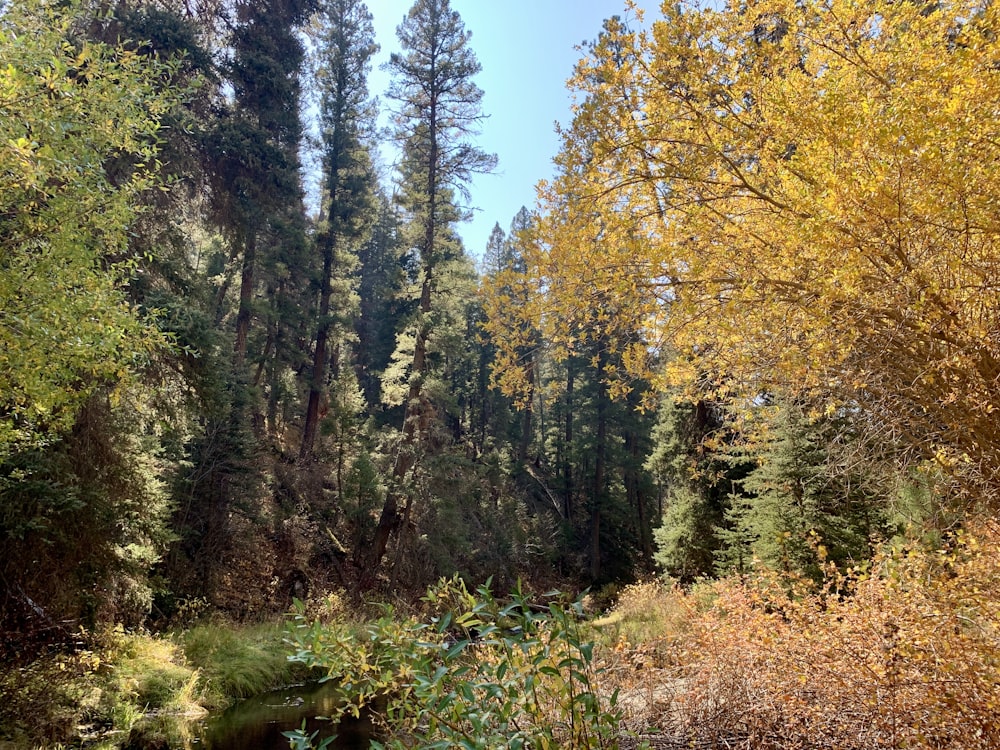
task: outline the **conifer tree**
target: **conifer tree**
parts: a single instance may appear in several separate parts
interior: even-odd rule
[[[653,558],[668,574],[686,582],[715,573],[716,557],[723,543],[719,532],[724,529],[727,510],[741,501],[739,483],[750,467],[732,461],[730,447],[733,440],[724,405],[705,399],[694,403],[667,397],[661,408],[658,424],[653,432],[653,449],[646,464],[665,496],[660,524],[654,533],[657,551]],[[733,545],[734,552],[738,554],[744,548]]]
[[[720,536],[723,546],[718,555],[719,571],[738,570],[743,573],[752,557],[772,568],[820,577],[822,564],[827,561],[842,565],[860,563],[870,558],[872,542],[888,534],[886,498],[872,466],[838,459],[849,454],[850,444],[856,438],[850,420],[844,417],[810,417],[799,404],[781,404],[772,418],[766,439],[740,453],[755,465],[741,482],[741,499],[727,508]]]
[[[237,4],[237,22],[232,39],[233,58],[225,71],[233,89],[233,107],[211,138],[217,160],[211,173],[216,180],[214,199],[218,220],[227,231],[240,258],[239,306],[235,324],[234,363],[239,370],[247,354],[247,344],[261,266],[260,247],[273,251],[300,239],[294,235],[304,230],[299,158],[302,129],[299,113],[299,75],[304,53],[296,31],[310,11],[310,0],[269,0]]]
[[[329,0],[321,7],[318,58],[316,80],[321,89],[321,136],[323,144],[323,187],[326,225],[315,239],[322,258],[322,270],[319,277],[320,290],[314,352],[300,456],[307,457],[313,452],[330,355],[330,337],[336,321],[342,334],[353,328],[356,293],[357,248],[370,226],[373,210],[373,178],[369,155],[363,140],[371,125],[372,112],[368,100],[367,78],[371,57],[377,50],[374,40],[371,15],[365,4],[356,0]],[[332,309],[335,280],[339,282],[339,310]]]
[[[455,199],[457,193],[465,193],[472,174],[491,170],[496,160],[469,142],[482,118],[481,104],[482,92],[472,80],[481,68],[469,44],[470,34],[448,0],[417,0],[396,31],[403,51],[392,55],[388,66],[394,77],[388,96],[396,102],[394,117],[396,135],[403,149],[401,202],[408,215],[407,240],[419,255],[419,299],[409,371],[401,443],[396,452],[392,472],[393,488],[388,492],[374,537],[365,584],[372,584],[392,532],[398,528],[408,510],[403,484],[415,464],[434,417],[425,384],[429,367],[428,352],[442,263],[461,254],[451,228],[463,215]]]
[[[521,247],[525,232],[532,226],[533,214],[523,206],[512,220],[508,232],[503,232],[498,223],[493,229],[484,254],[483,303],[484,324],[497,314],[497,304],[508,306],[525,304],[527,292],[523,285],[524,261]],[[513,401],[498,394],[483,397],[484,404],[490,403],[491,417],[496,423],[495,432],[498,439],[510,439],[515,447],[513,452],[522,472],[534,437],[534,421],[536,394],[535,360],[540,342],[528,326],[519,353],[519,361],[523,364],[524,386],[517,403],[520,417],[515,426],[510,413]],[[487,335],[483,351],[488,358],[491,370],[497,349]],[[495,384],[499,374],[493,370],[490,378],[491,384]],[[515,435],[506,434],[512,429],[516,431]]]
[[[383,403],[381,388],[382,375],[389,364],[395,345],[396,328],[399,321],[404,318],[411,303],[403,297],[403,290],[407,280],[406,265],[401,246],[399,211],[383,191],[377,190],[375,195],[374,222],[369,236],[359,247],[358,293],[360,298],[359,314],[355,324],[358,345],[355,354],[355,364],[357,375],[369,412],[380,419],[384,417],[379,408]]]
[[[266,475],[256,457],[265,437],[275,438],[284,407],[293,394],[285,390],[286,370],[301,358],[297,341],[302,336],[301,295],[307,272],[304,207],[299,158],[302,135],[299,82],[304,53],[298,30],[311,11],[311,0],[265,0],[261,2],[237,2],[232,9],[228,55],[222,59],[217,72],[222,80],[214,118],[202,136],[212,222],[223,234],[209,271],[224,278],[216,289],[214,323],[222,332],[218,360],[229,359],[229,366],[212,375],[215,401],[205,412],[202,431],[188,446],[191,469],[179,480],[177,523],[181,538],[170,560],[173,576],[187,578],[194,593],[208,593],[230,542],[236,497],[246,501],[238,507],[251,516]],[[235,284],[235,302],[228,299]]]

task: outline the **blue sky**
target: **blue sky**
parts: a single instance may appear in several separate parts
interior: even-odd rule
[[[535,206],[535,183],[552,175],[552,159],[560,147],[554,131],[554,122],[569,123],[571,98],[565,84],[581,54],[575,47],[597,37],[604,19],[616,14],[624,15],[624,0],[450,0],[472,34],[471,46],[484,69],[476,80],[484,92],[483,109],[489,116],[477,141],[482,149],[499,155],[497,174],[479,176],[471,187],[472,205],[477,208],[473,219],[459,228],[469,254],[480,258],[495,222],[506,231],[521,205]],[[398,51],[395,30],[411,6],[413,0],[368,0],[381,50],[369,80],[370,92],[381,97],[387,85],[387,73],[378,69],[392,51]],[[656,19],[657,0],[640,0],[637,5],[646,10],[646,22]]]

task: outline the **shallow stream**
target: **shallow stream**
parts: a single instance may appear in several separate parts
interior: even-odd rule
[[[366,750],[373,735],[373,724],[370,717],[364,715],[359,719],[346,717],[336,726],[314,717],[329,715],[344,698],[335,683],[327,682],[291,687],[256,696],[235,704],[223,712],[206,717],[195,730],[195,737],[191,744],[192,750],[289,750],[289,741],[281,733],[299,728],[305,718],[308,733],[319,731],[315,743],[336,732],[337,738],[330,747],[344,750],[357,748]]]

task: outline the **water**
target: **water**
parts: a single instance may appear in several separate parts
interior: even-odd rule
[[[281,732],[298,729],[305,718],[307,733],[318,731],[316,742],[336,732],[337,738],[330,747],[342,750],[355,749],[367,749],[374,732],[371,716],[363,712],[361,718],[345,717],[336,727],[328,721],[320,721],[314,717],[329,715],[343,700],[343,695],[334,683],[326,682],[286,688],[250,698],[234,705],[222,713],[205,719],[191,745],[192,750],[289,750],[289,741]]]

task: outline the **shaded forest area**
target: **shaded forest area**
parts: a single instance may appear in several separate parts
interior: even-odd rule
[[[419,2],[402,26],[383,105],[392,111],[391,134],[376,132],[377,109],[365,82],[376,46],[368,11],[361,2],[281,2],[246,3],[21,4],[4,14],[5,183],[4,187],[2,481],[2,630],[6,656],[28,657],[48,642],[74,637],[79,626],[169,624],[199,608],[243,621],[283,612],[294,598],[341,588],[355,594],[413,592],[452,572],[507,587],[519,577],[584,584],[627,579],[649,566],[659,492],[646,468],[652,420],[611,399],[588,352],[561,362],[537,360],[537,395],[521,410],[490,386],[494,348],[483,331],[482,280],[519,267],[519,238],[534,219],[523,209],[506,233],[497,226],[478,270],[455,231],[466,213],[468,179],[496,163],[474,145],[482,93],[473,82],[479,67],[461,20],[446,2]],[[307,209],[305,158],[319,162],[319,213]],[[394,172],[378,167],[377,144],[390,137],[402,155]]]
[[[968,528],[991,540],[1000,466],[998,198],[998,10],[990,3],[758,2],[711,10],[666,4],[652,25],[631,10],[596,29],[570,84],[577,98],[551,181],[539,184],[536,208],[498,222],[486,248],[464,248],[457,228],[470,212],[469,180],[497,165],[475,142],[484,113],[473,40],[448,0],[417,0],[398,28],[387,92],[367,89],[376,44],[370,12],[360,0],[136,0],[117,2],[25,0],[0,10],[0,659],[11,666],[81,644],[101,629],[173,629],[209,615],[240,624],[277,618],[297,600],[415,600],[433,582],[456,574],[472,587],[491,578],[494,592],[592,589],[598,609],[612,603],[620,587],[657,574],[675,585],[670,605],[700,620],[683,631],[723,652],[694,593],[706,580],[721,579],[713,595],[763,633],[780,622],[819,621],[851,589],[890,599],[877,581],[897,550],[965,549]],[[977,610],[964,613],[995,639],[997,623]],[[807,625],[781,635],[809,654]],[[681,661],[691,655],[672,642],[654,658]],[[390,142],[400,156],[391,170],[382,164],[380,145]],[[669,598],[664,589],[642,607],[653,613]],[[736,644],[749,633],[722,617]]]

